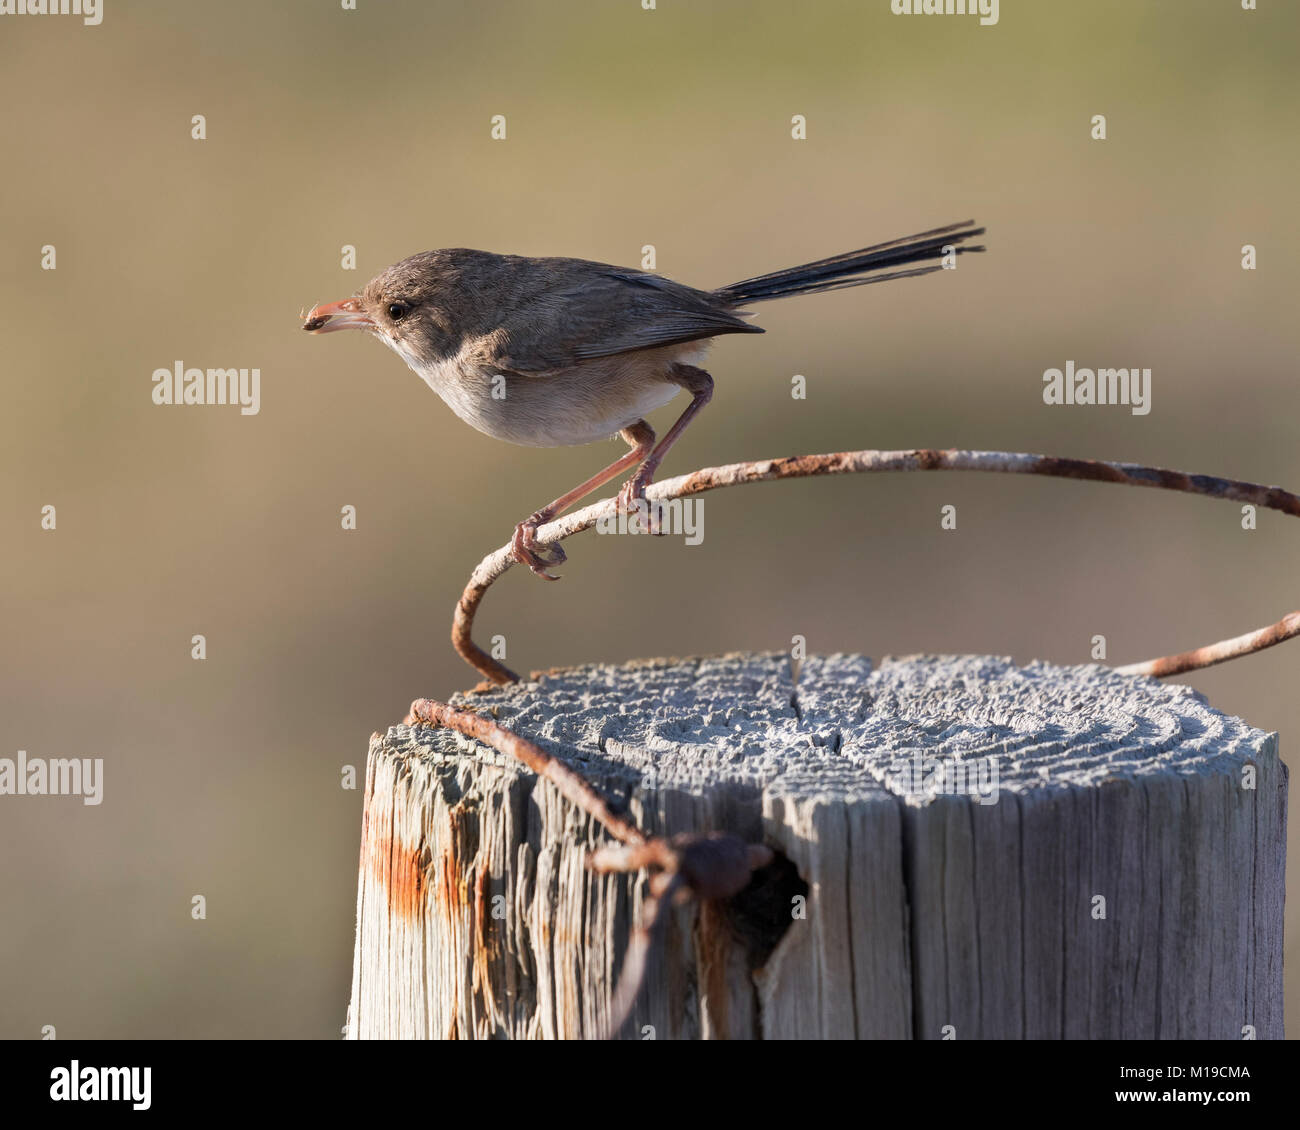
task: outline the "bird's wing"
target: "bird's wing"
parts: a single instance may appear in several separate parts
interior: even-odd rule
[[[726,334],[763,332],[708,294],[651,274],[577,260],[555,261],[554,285],[541,286],[517,302],[484,346],[490,364],[515,372],[531,375],[569,368],[586,361]]]

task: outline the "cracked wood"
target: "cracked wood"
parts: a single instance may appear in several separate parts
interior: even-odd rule
[[[992,1038],[1240,1038],[1248,1025],[1262,1038],[1281,1036],[1281,953],[1285,776],[1275,737],[1215,711],[1193,690],[1090,666],[1068,668],[985,657],[916,657],[881,662],[841,655],[806,659],[795,688],[786,655],[736,655],[559,670],[454,700],[553,751],[618,802],[649,835],[718,830],[773,847],[779,858],[737,899],[672,908],[628,1035],[667,1038]],[[449,730],[395,726],[371,740],[349,1034],[354,1037],[558,1038],[600,1033],[629,934],[646,893],[644,876],[594,874],[585,863],[609,839],[547,783],[499,752]]]

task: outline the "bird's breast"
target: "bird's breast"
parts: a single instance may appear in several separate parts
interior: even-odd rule
[[[456,358],[413,367],[458,417],[485,434],[516,444],[541,447],[579,445],[606,439],[669,402],[682,388],[665,377],[673,358],[658,356],[666,351],[655,350],[590,361],[574,367],[541,374],[506,373]]]

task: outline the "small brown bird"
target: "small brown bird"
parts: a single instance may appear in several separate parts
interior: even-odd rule
[[[669,449],[712,396],[713,378],[697,366],[715,335],[765,332],[744,320],[746,304],[926,274],[943,269],[943,264],[899,269],[984,249],[964,242],[985,232],[967,221],[706,291],[685,286],[654,274],[580,259],[519,257],[466,249],[443,249],[416,254],[382,271],[354,297],[312,308],[302,328],[316,334],[352,328],[375,334],[398,353],[461,418],[489,436],[529,446],[579,445],[621,434],[631,451],[517,525],[512,542],[514,556],[540,576],[555,579],[545,568],[564,559],[559,545],[550,547],[550,561],[540,555],[535,531],[592,491],[630,468],[636,468],[619,494],[620,508],[635,509]],[[658,444],[644,417],[684,390],[692,401]]]

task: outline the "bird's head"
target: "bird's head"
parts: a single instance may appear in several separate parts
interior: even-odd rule
[[[445,356],[453,346],[454,332],[445,308],[449,280],[442,252],[426,252],[406,259],[380,272],[356,295],[339,301],[317,305],[304,315],[303,329],[315,335],[346,329],[358,329],[376,335],[416,368]]]

